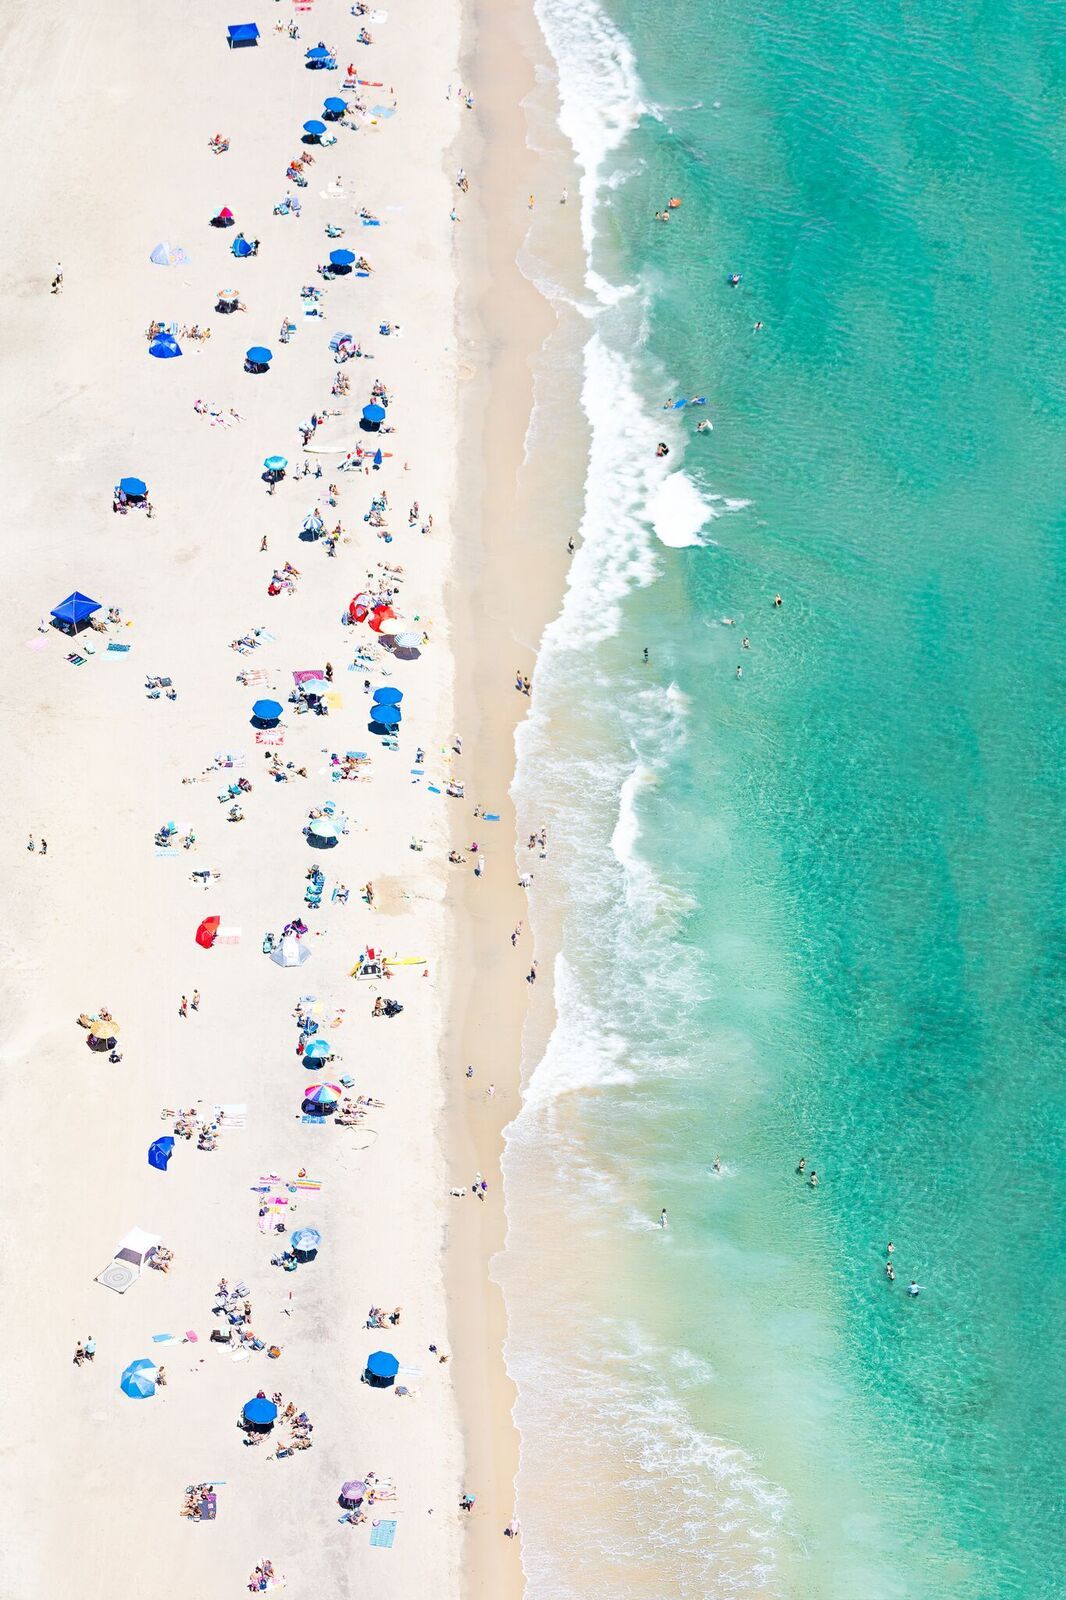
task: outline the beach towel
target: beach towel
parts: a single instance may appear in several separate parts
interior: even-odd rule
[[[482,812],[482,821],[498,822],[500,819],[500,814],[496,813],[488,813]]]
[[[380,1520],[373,1524],[369,1541],[371,1546],[390,1549],[393,1547],[397,1525],[396,1520]]]
[[[128,653],[132,649],[130,645],[111,642],[107,646],[107,653],[120,654]]]
[[[304,1124],[324,1127],[329,1123],[330,1119],[325,1117],[307,1114],[303,1114],[301,1120]]]

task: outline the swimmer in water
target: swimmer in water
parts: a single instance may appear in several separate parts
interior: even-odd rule
[[[812,1188],[819,1186],[819,1180],[816,1171],[812,1170],[808,1185]]]
[[[775,608],[779,608],[783,605],[782,598],[779,593],[775,595],[773,604]]]
[[[717,1173],[721,1173],[721,1157],[716,1155],[713,1164],[713,1170]]]
[[[806,1158],[801,1158],[795,1170],[797,1174],[802,1175],[805,1173],[806,1167]]]
[[[666,1229],[668,1226],[668,1221],[666,1209],[663,1208],[660,1214],[659,1225],[661,1229]]]
[[[661,441],[657,444],[656,453],[656,457],[663,458],[669,454],[669,447],[665,442]]]
[[[888,1280],[894,1282],[895,1280],[895,1275],[891,1260],[885,1263],[885,1274]]]
[[[713,423],[708,420],[702,420],[697,425],[695,431],[699,435],[713,431]]]
[[[911,1297],[917,1297],[920,1292],[920,1287],[916,1281],[912,1280],[908,1288],[908,1295]]]
[[[734,273],[729,276],[728,280],[729,286],[734,287],[738,286],[741,280],[741,274]]]

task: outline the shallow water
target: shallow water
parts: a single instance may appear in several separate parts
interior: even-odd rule
[[[515,783],[524,823],[549,825],[551,860],[537,871],[535,918],[560,925],[559,1024],[543,1058],[527,1062],[527,1103],[509,1136],[507,1287],[524,1454],[520,1496],[531,1597],[812,1594],[832,1600],[1036,1597],[1060,1593],[1063,1403],[1061,907],[1062,610],[1063,394],[1054,330],[1062,326],[1062,165],[1054,134],[1060,76],[1046,7],[1022,4],[864,13],[791,4],[600,8],[540,0],[541,23],[558,59],[564,129],[587,168],[581,211],[591,258],[583,400],[594,434],[578,550],[563,615],[546,636]],[[665,398],[700,394],[707,410],[666,414]],[[793,1171],[801,1155],[822,1180],[814,1192]],[[684,201],[668,226],[652,215],[673,194]],[[891,1238],[898,1281],[883,1275]]]

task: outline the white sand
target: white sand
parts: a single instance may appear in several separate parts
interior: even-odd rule
[[[409,778],[418,742],[439,774],[450,729],[450,649],[442,608],[456,451],[451,172],[444,153],[461,111],[444,97],[457,49],[457,9],[438,0],[406,0],[362,49],[346,5],[316,0],[297,44],[268,30],[287,7],[259,8],[260,49],[229,53],[223,25],[246,14],[172,5],[73,8],[48,1],[9,18],[1,69],[6,149],[21,152],[6,180],[6,271],[3,279],[7,662],[1,685],[6,726],[3,1161],[6,1233],[2,1336],[8,1442],[0,1482],[7,1528],[3,1593],[12,1600],[159,1595],[232,1596],[268,1556],[294,1596],[455,1594],[458,1588],[460,1445],[449,1368],[435,1365],[426,1346],[446,1343],[440,1252],[451,1180],[437,1142],[445,802]],[[351,538],[334,561],[296,536],[324,484],[286,482],[268,499],[258,473],[270,452],[301,461],[296,425],[317,406],[344,405],[353,425],[376,374],[392,389],[395,458],[379,476],[341,476],[340,516]],[[433,635],[422,659],[367,674],[405,689],[402,752],[377,749],[341,612],[381,559],[407,568],[402,609]],[[367,1120],[376,1137],[299,1122],[302,1087],[317,1076],[297,1063],[291,1006],[306,992],[347,1013],[329,1037],[357,1088],[387,1102]],[[363,75],[395,87],[399,114],[318,154],[298,221],[271,216],[301,129],[355,58]],[[268,783],[248,716],[259,693],[234,681],[243,668],[264,670],[284,701],[293,672],[329,661],[344,704],[325,718],[289,716],[283,756],[309,768],[308,782]],[[320,1260],[290,1275],[273,1268],[250,1186],[271,1171],[290,1179],[303,1166],[323,1189],[298,1196],[293,1221],[324,1230]],[[128,654],[68,665],[66,641],[36,622],[74,587],[125,611]],[[208,1155],[181,1141],[166,1175],[146,1165],[164,1107],[246,1102],[249,1122]],[[293,1398],[315,1421],[314,1448],[281,1462],[243,1444],[235,1421],[259,1387]],[[212,1290],[220,1274],[249,1284],[256,1332],[285,1351],[237,1363],[210,1339]],[[371,1469],[397,1483],[395,1549],[369,1549],[369,1528],[339,1525],[339,1484]],[[330,286],[324,321],[303,321],[298,290],[328,251],[327,218],[348,225],[343,244],[368,253],[376,275]],[[158,1232],[177,1256],[170,1274],[148,1272],[122,1297],[92,1281],[133,1224]],[[323,910],[309,913],[313,961],[286,972],[260,954],[261,935],[303,911],[304,872],[317,860],[328,875]],[[386,986],[407,1008],[395,1021],[369,1019],[372,992],[346,975],[363,944],[430,959]],[[166,1347],[167,1389],[141,1402],[119,1392],[121,1369],[153,1351],[152,1334],[194,1329],[200,1341]],[[220,750],[244,751],[253,788],[240,826],[225,823],[221,776],[183,787]],[[143,330],[153,316],[211,325],[212,340],[169,363],[148,358]],[[352,820],[351,834],[330,854],[311,852],[300,833],[308,806],[333,798]],[[366,1354],[382,1345],[419,1372],[408,1400],[358,1382]],[[330,401],[329,335],[341,327],[360,335],[375,359],[348,363],[352,401]],[[90,1053],[75,1018],[106,1003],[121,1024],[122,1065]],[[224,203],[263,245],[258,259],[237,263],[207,220]],[[222,1479],[217,1522],[197,1527],[178,1516],[186,1483]],[[157,515],[112,515],[111,486],[126,472],[147,478]],[[330,784],[324,750],[372,750],[373,782]],[[152,835],[169,818],[196,829],[198,848],[159,860]],[[201,951],[193,931],[208,912],[243,930],[240,944]],[[374,490],[389,490],[395,543],[383,545],[362,520]],[[339,50],[340,73],[305,72],[302,50],[322,36]],[[303,574],[296,597],[266,595],[271,568],[288,558]],[[404,1306],[401,1327],[380,1335],[362,1327],[370,1303]],[[242,424],[216,428],[192,409],[197,396],[241,411]],[[148,262],[159,239],[185,247],[191,263],[170,271]],[[242,372],[244,348],[260,341],[276,351],[268,376]],[[226,319],[213,312],[214,291],[233,283],[249,311]],[[278,640],[242,658],[228,642],[258,624]],[[146,700],[144,674],[172,676],[179,700]],[[406,526],[412,498],[436,518],[429,538]],[[76,1339],[96,1337],[95,1365],[71,1365]],[[383,219],[377,230],[353,223],[353,197]],[[340,173],[348,199],[328,204],[318,195]],[[223,873],[207,893],[189,880],[194,867]],[[178,998],[202,992],[200,1014],[179,1019]],[[353,891],[347,907],[328,904],[338,877]],[[287,348],[276,341],[284,314],[300,325]],[[382,316],[403,324],[402,339],[377,337]],[[28,831],[48,839],[47,859],[24,848]],[[57,258],[66,273],[62,296],[47,294]],[[221,158],[206,147],[216,130],[233,140]],[[380,909],[358,898],[372,877]]]

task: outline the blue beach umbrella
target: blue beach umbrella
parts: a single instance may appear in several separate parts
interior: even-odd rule
[[[253,705],[252,714],[254,720],[266,723],[273,723],[279,720],[283,711],[282,705],[273,699],[264,698],[256,701]]]
[[[307,1061],[322,1059],[328,1056],[330,1052],[329,1042],[320,1038],[316,1038],[305,1049],[303,1059]]]
[[[128,497],[137,498],[146,496],[148,491],[146,483],[141,479],[134,477],[125,477],[119,480],[119,490]]]
[[[166,1135],[157,1139],[150,1145],[147,1158],[148,1164],[159,1170],[166,1171],[173,1154],[175,1139],[173,1135]]]
[[[122,1391],[131,1398],[145,1398],[154,1396],[156,1389],[156,1366],[150,1359],[141,1358],[131,1363],[122,1373],[120,1384]]]
[[[348,107],[346,101],[339,97],[334,97],[325,98],[324,105],[324,112],[335,118],[342,116],[347,112]]]
[[[386,686],[375,690],[373,696],[374,706],[392,704],[399,705],[403,698],[403,692],[394,687]]]
[[[327,131],[325,123],[316,119],[312,119],[303,124],[303,131],[308,135],[315,139],[319,138]]]
[[[375,467],[380,468],[383,461],[383,455],[381,450],[379,447],[375,452],[373,463]]]
[[[270,1399],[255,1397],[247,1402],[243,1409],[243,1417],[245,1422],[256,1428],[269,1428],[277,1418],[278,1408]]]
[[[363,419],[370,423],[379,424],[386,418],[386,410],[382,406],[373,403],[363,407],[362,414]]]
[[[182,356],[182,351],[175,338],[169,334],[163,333],[157,336],[149,346],[149,354],[158,359],[171,359]]]
[[[394,704],[374,704],[371,710],[371,721],[384,726],[397,726],[402,720],[402,713],[400,707]]]
[[[307,1227],[295,1231],[290,1238],[290,1244],[294,1250],[304,1252],[312,1252],[318,1249],[322,1241],[321,1233],[315,1228]]]
[[[284,471],[288,464],[287,459],[278,455],[274,455],[264,459],[264,467],[271,472],[279,472]]]
[[[330,252],[329,260],[332,266],[344,268],[352,266],[357,258],[353,251],[342,248]]]
[[[246,352],[246,360],[255,365],[268,365],[274,357],[272,351],[262,346],[250,347]]]
[[[389,1352],[378,1351],[371,1354],[368,1358],[366,1366],[367,1373],[372,1377],[388,1381],[394,1379],[399,1370],[399,1363],[396,1357]]]
[[[330,55],[329,50],[325,47],[321,45],[309,48],[306,52],[306,59],[316,61],[328,59]]]

